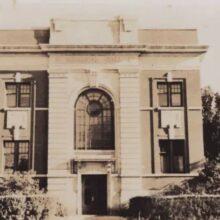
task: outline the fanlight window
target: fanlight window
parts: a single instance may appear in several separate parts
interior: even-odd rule
[[[114,149],[114,107],[113,102],[111,98],[108,94],[101,90],[95,89],[91,89],[83,92],[78,98],[76,102],[75,109],[75,148],[79,150],[82,149],[101,149],[105,150]]]

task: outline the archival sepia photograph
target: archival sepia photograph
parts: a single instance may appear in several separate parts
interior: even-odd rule
[[[218,68],[220,61],[220,0],[214,0],[84,0],[0,0],[0,220],[220,220],[220,72]]]

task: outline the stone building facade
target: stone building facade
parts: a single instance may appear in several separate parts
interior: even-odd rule
[[[102,214],[116,210],[133,196],[148,195],[170,183],[177,182],[195,175],[195,171],[204,159],[200,91],[200,77],[199,68],[201,59],[207,50],[206,46],[198,45],[197,32],[193,29],[155,29],[139,30],[135,21],[122,19],[95,21],[56,20],[51,20],[51,26],[47,29],[23,30],[0,30],[0,147],[0,171],[2,175],[16,171],[34,170],[41,179],[41,185],[46,184],[49,193],[61,195],[71,211],[76,214]]]

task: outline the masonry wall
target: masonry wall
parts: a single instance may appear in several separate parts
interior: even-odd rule
[[[159,121],[160,117],[159,112],[160,112],[157,98],[158,98],[154,82],[158,79],[164,79],[167,70],[147,70],[147,71],[143,71],[140,77],[141,87],[140,99],[141,101],[141,125],[142,127],[141,132],[143,155],[142,153],[143,174],[152,173],[160,173],[160,164],[159,157],[160,159],[159,146],[159,139],[167,139],[167,134],[163,130],[159,128]],[[177,70],[172,72],[173,79],[183,79],[186,86],[185,90],[187,94],[185,94],[185,98],[186,106],[180,109],[182,112],[182,125],[180,129],[176,129],[175,133],[176,139],[185,139],[188,144],[189,152],[189,164],[191,169],[193,164],[197,163],[199,164],[204,157],[203,150],[203,135],[202,130],[201,107],[200,80],[199,71],[191,70]],[[170,109],[172,112],[172,107]],[[193,171],[192,169],[189,170]]]
[[[106,21],[100,25],[96,22],[81,22],[79,26],[75,22],[59,21],[52,21],[49,41],[49,30],[9,31],[1,31],[0,36],[0,42],[17,46],[8,48],[9,52],[5,53],[6,47],[0,47],[4,54],[0,56],[0,90],[4,92],[4,82],[8,80],[14,80],[14,75],[18,70],[25,79],[34,79],[36,93],[34,111],[28,111],[28,127],[21,131],[21,138],[26,139],[32,139],[34,144],[32,166],[38,174],[46,174],[48,179],[48,192],[62,195],[63,200],[75,214],[81,214],[82,190],[82,175],[103,174],[107,176],[108,186],[108,209],[119,208],[121,204],[125,203],[133,196],[144,195],[161,188],[170,183],[176,183],[193,175],[194,170],[203,157],[203,148],[199,69],[201,51],[196,53],[189,52],[192,48],[184,52],[190,44],[197,45],[196,30],[162,30],[139,31],[139,43],[147,46],[136,45],[138,41],[137,30],[133,21],[123,22],[119,19],[110,22]],[[78,96],[88,88],[98,88],[109,94],[114,102],[115,118],[115,150],[103,151],[76,151],[74,143],[74,106]],[[191,174],[162,174],[160,168],[159,138],[167,139],[167,134],[160,126],[160,111],[156,84],[158,80],[166,81],[166,73],[171,71],[173,78],[182,80],[185,88],[185,106],[178,109],[182,114],[181,127],[175,130],[175,139],[186,139],[187,151],[187,160]],[[11,131],[5,128],[5,114],[7,110],[4,105],[5,93],[0,93],[0,146],[1,161],[3,161],[3,140],[13,138]],[[75,44],[89,44],[90,51],[83,52],[84,46]],[[97,37],[100,33],[107,37],[98,42]],[[96,25],[99,31],[95,33],[90,24]],[[106,49],[100,45],[114,43]],[[172,49],[172,46],[179,44],[184,46]],[[3,163],[0,163],[0,169],[3,174]],[[93,49],[91,43],[98,44]],[[120,44],[116,46],[117,53],[114,49],[115,43]],[[146,44],[155,44],[151,48]],[[163,48],[167,43],[172,45]],[[48,43],[52,45],[38,45]],[[18,35],[17,39],[11,36]]]
[[[31,105],[35,107],[25,108],[17,108],[15,111],[26,110],[28,119],[27,122],[27,127],[24,129],[20,129],[20,140],[30,140],[30,149],[33,154],[31,167],[35,170],[37,174],[47,174],[47,121],[48,93],[48,77],[46,72],[28,71],[22,71],[21,74],[23,81],[33,81],[35,85],[31,91],[36,91],[35,95],[32,94],[32,101],[34,101],[36,105]],[[13,140],[13,131],[6,128],[7,118],[7,112],[9,109],[6,102],[6,95],[5,82],[14,82],[15,71],[2,71],[0,74],[0,88],[2,92],[1,95],[1,103],[2,103],[0,116],[1,120],[0,122],[1,126],[1,153],[2,161],[0,170],[3,174],[4,168],[4,151],[3,140]],[[34,144],[32,147],[32,140],[34,140]],[[10,109],[13,110],[13,108]]]

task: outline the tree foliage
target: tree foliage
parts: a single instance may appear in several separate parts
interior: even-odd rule
[[[204,165],[203,169],[199,171],[199,175],[194,177],[190,179],[185,180],[179,185],[169,185],[163,190],[162,194],[165,195],[189,195],[193,194],[200,195],[220,195],[220,167],[219,165],[220,159],[219,157],[214,160],[207,160],[207,161]]]
[[[215,159],[218,155],[220,151],[220,94],[218,93],[214,93],[211,89],[210,87],[205,87],[207,88],[202,89],[202,102],[203,110],[202,108],[203,120],[203,126],[204,140],[204,144],[205,156],[209,159]]]

